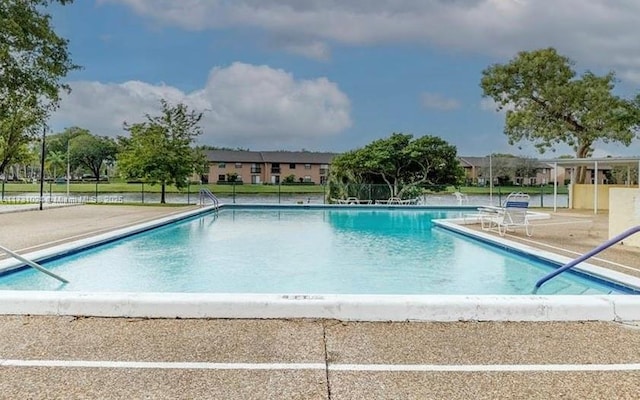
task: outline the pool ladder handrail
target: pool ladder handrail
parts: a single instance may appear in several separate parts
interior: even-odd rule
[[[219,200],[209,189],[205,188],[201,188],[200,191],[200,205],[204,205],[205,198],[206,199],[208,199],[212,201],[215,208],[219,208],[219,204],[220,204]]]
[[[533,293],[535,294],[537,291],[544,283],[565,271],[601,252],[630,236],[636,233],[640,232],[640,225],[638,225],[629,229],[606,241],[590,251],[564,265],[548,274],[536,282]]]
[[[16,253],[3,246],[0,246],[0,250],[1,250],[10,255],[14,258],[37,270],[46,274],[64,283],[69,283],[69,281],[62,277],[48,270],[35,262],[23,257]]]

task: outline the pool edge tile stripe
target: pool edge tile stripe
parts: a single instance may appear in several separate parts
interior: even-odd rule
[[[32,367],[81,368],[130,369],[167,369],[190,370],[265,370],[269,371],[280,370],[292,370],[296,371],[309,370],[323,370],[327,368],[333,372],[479,372],[569,372],[634,371],[640,370],[640,363],[618,364],[458,364],[329,364],[328,366],[323,363],[224,363],[202,362],[161,362],[82,360],[34,360],[0,359],[0,367]]]

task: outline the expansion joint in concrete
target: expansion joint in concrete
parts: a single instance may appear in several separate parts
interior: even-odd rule
[[[329,356],[327,348],[327,339],[326,330],[327,326],[326,325],[327,321],[322,321],[323,343],[324,350],[325,372],[325,382],[327,390],[327,400],[331,400],[332,398],[331,387],[331,383],[329,373]]]

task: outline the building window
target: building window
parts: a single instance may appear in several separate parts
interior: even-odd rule
[[[251,173],[261,173],[261,166],[258,164],[253,163],[251,167]]]
[[[235,168],[237,169],[241,169],[242,167],[242,163],[237,162],[236,164],[235,162]]]
[[[305,169],[311,169],[311,164],[305,164]]]
[[[326,175],[328,172],[328,168],[329,168],[328,164],[322,164],[320,167],[320,175]]]
[[[218,181],[226,181],[226,175],[222,174],[218,175]]]
[[[294,169],[296,168],[296,164],[294,163],[290,163],[289,165],[289,169]]]
[[[218,168],[222,169],[226,168],[226,163],[224,162],[219,162],[218,164]]]
[[[280,173],[280,164],[278,163],[272,163],[271,168],[271,173]]]
[[[327,181],[327,177],[325,176],[320,176],[320,184],[322,185],[326,184]]]
[[[304,180],[302,181],[307,182],[311,182],[311,176],[307,176],[309,175],[305,176],[304,175]]]

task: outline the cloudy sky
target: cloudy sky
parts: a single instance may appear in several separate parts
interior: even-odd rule
[[[479,156],[495,152],[536,155],[531,144],[509,145],[503,131],[504,119],[482,95],[479,85],[482,70],[492,64],[508,62],[519,51],[552,46],[575,61],[575,69],[603,73],[614,70],[619,80],[615,93],[627,97],[634,96],[640,87],[640,42],[636,36],[640,17],[640,3],[636,0],[357,0],[80,0],[69,6],[51,8],[57,31],[69,39],[74,61],[85,68],[67,77],[73,92],[65,98],[50,124],[55,131],[71,125],[88,128],[95,134],[115,136],[124,134],[122,124],[141,121],[146,113],[157,113],[161,97],[173,103],[182,102],[204,114],[200,144],[257,150],[286,150],[342,151],[357,148],[395,132],[438,135],[458,147],[458,154]],[[638,141],[630,147],[597,143],[595,155],[639,155]],[[569,148],[559,147],[555,153],[546,152],[543,158],[572,153]]]

